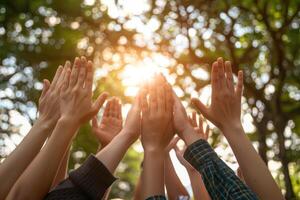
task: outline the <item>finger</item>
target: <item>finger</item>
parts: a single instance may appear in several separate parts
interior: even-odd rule
[[[65,75],[66,73],[66,68],[67,70],[66,65],[64,65],[63,69],[59,77],[55,87],[56,88],[60,89],[64,82]]]
[[[218,63],[216,62],[214,62],[212,66],[211,77],[211,81],[212,93],[212,97],[214,97],[216,93],[217,93],[219,89],[219,85],[218,70]]]
[[[77,56],[74,61],[74,62],[71,74],[70,83],[70,87],[74,87],[76,84],[78,78],[78,74],[80,69],[80,63],[81,63],[79,58]]]
[[[141,97],[141,103],[143,117],[145,115],[147,115],[149,114],[149,108],[147,100],[147,93],[145,89],[142,89],[141,91],[141,95],[140,99]]]
[[[117,108],[118,104],[117,106],[117,100],[115,97],[112,102],[112,112],[111,113],[112,117],[117,118],[117,114],[118,110],[117,112],[118,106]]]
[[[164,90],[163,83],[164,85],[163,79],[159,76],[158,75],[156,86],[157,95],[157,99],[158,111],[163,112],[165,112],[166,108],[165,110],[165,105],[166,103]]]
[[[121,104],[119,99],[118,98],[117,105],[117,109],[118,107],[117,112],[117,118],[121,120],[122,120],[122,104]]]
[[[150,114],[153,112],[157,112],[157,92],[155,86],[156,85],[152,85],[150,86],[149,99],[149,108]]]
[[[233,75],[232,72],[231,63],[230,61],[226,61],[225,63],[226,79],[226,83],[229,90],[229,91],[233,93],[234,91]]]
[[[50,83],[49,80],[45,79],[43,81],[43,88],[40,98],[44,97],[47,92],[48,91],[50,87]]]
[[[52,81],[51,86],[53,88],[55,88],[58,81],[61,75],[63,70],[63,66],[61,64],[57,69],[54,77]]]
[[[70,78],[71,70],[68,66],[66,69],[66,73],[65,73],[63,82],[62,86],[62,90],[66,90],[69,86],[69,82]]]
[[[175,146],[177,147],[177,144],[180,139],[179,137],[175,136],[171,141],[170,143],[172,147],[176,147]]]
[[[94,116],[92,119],[92,127],[94,128],[98,128],[99,125],[98,124],[97,116]]]
[[[192,100],[191,100],[193,105],[199,110],[202,115],[204,115],[204,117],[209,119],[210,115],[209,117],[209,110],[201,101],[196,98],[192,98]]]
[[[86,65],[86,74],[84,86],[87,91],[89,91],[90,94],[92,94],[93,80],[94,72],[93,67],[93,63],[90,61],[88,61]]]
[[[199,119],[199,126],[198,126],[203,134],[204,131],[203,130],[203,118],[200,114]]]
[[[219,85],[221,88],[225,88],[226,84],[225,75],[224,68],[223,57],[222,59],[221,57],[217,59],[218,65],[218,75]]]
[[[108,97],[108,93],[105,92],[103,93],[102,94],[98,96],[97,100],[93,103],[92,108],[92,114],[97,114],[99,110],[100,109],[107,98]]]
[[[239,98],[240,99],[241,99],[243,90],[243,71],[240,70],[238,73],[238,80],[236,88],[236,94]]]
[[[79,72],[77,81],[76,86],[76,87],[83,88],[86,75],[86,70],[87,72],[86,65],[83,65],[83,63],[81,60],[81,66]]]
[[[188,116],[188,119],[191,125],[194,127],[192,117],[190,116]]]
[[[103,116],[108,117],[110,116],[110,106],[111,102],[112,101],[108,100],[105,107],[104,111]]]
[[[194,110],[192,113],[192,120],[194,125],[192,126],[197,127],[198,126],[197,123],[197,118],[196,113]]]
[[[173,106],[174,102],[173,98],[172,89],[170,85],[169,84],[165,84],[164,87],[164,91],[166,95],[165,97],[166,99],[166,112],[170,113],[171,115],[173,112]]]
[[[205,131],[204,138],[205,136],[205,140],[207,140],[209,138],[210,128],[208,124],[207,125]]]
[[[166,149],[168,152],[173,148],[174,148],[180,139],[181,138],[174,136],[176,137],[173,137]]]

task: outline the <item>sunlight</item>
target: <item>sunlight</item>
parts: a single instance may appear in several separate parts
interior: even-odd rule
[[[143,60],[132,64],[128,64],[124,67],[124,71],[120,74],[122,81],[122,83],[125,88],[125,95],[128,96],[135,96],[138,90],[140,85],[141,85],[152,78],[156,73],[161,73],[165,75],[166,76],[167,75],[167,71],[165,70],[156,63],[151,59],[149,57],[145,57]]]

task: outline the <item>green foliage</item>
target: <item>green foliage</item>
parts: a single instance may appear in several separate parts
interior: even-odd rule
[[[250,139],[258,143],[260,156],[267,161],[279,161],[283,165],[292,166],[288,172],[283,168],[278,171],[278,182],[286,193],[286,199],[293,199],[293,192],[299,196],[299,168],[300,103],[300,55],[299,51],[300,41],[299,16],[300,0],[283,1],[221,0],[160,1],[156,0],[149,1],[149,9],[137,8],[138,12],[126,15],[120,1],[114,1],[112,8],[98,0],[92,5],[85,4],[83,0],[69,0],[65,1],[53,0],[16,0],[14,1],[0,1],[0,99],[0,158],[7,156],[7,140],[21,131],[19,125],[11,123],[13,117],[11,111],[14,110],[32,124],[36,118],[36,107],[41,87],[41,81],[45,78],[51,80],[58,65],[62,65],[67,60],[73,60],[75,56],[84,55],[95,61],[95,67],[105,75],[97,76],[95,96],[104,91],[120,97],[125,104],[132,99],[124,94],[126,90],[121,75],[129,65],[134,65],[145,57],[152,58],[154,53],[166,57],[170,62],[166,67],[160,57],[158,63],[152,62],[165,70],[168,78],[172,79],[177,89],[184,92],[182,99],[187,100],[194,91],[199,91],[209,83],[209,78],[201,76],[210,70],[209,66],[217,57],[222,56],[233,62],[234,71],[243,70],[245,75],[245,99],[244,112],[252,117],[255,128],[249,135]],[[141,155],[131,147],[116,174],[121,178],[113,187],[111,197],[131,198],[134,186],[139,173]],[[90,134],[90,125],[86,124],[80,130],[71,147],[70,170],[79,165],[91,153],[95,153],[98,146],[96,139]],[[213,129],[212,145],[216,146],[222,140],[218,131]],[[158,24],[155,29],[149,29],[151,20]],[[112,16],[111,10],[114,6],[120,15]],[[134,19],[131,28],[127,23]],[[199,68],[205,71],[196,75]],[[149,30],[145,35],[144,30]],[[136,5],[130,5],[131,9]]]

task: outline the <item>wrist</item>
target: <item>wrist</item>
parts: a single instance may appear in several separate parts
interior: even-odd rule
[[[234,123],[228,124],[224,126],[221,126],[223,127],[219,130],[221,130],[226,138],[232,136],[230,135],[244,134],[243,126],[242,126],[241,122],[238,122]]]
[[[80,123],[77,122],[79,121],[74,120],[74,118],[67,117],[65,116],[61,116],[58,121],[57,124],[64,125],[62,126],[73,127],[70,129],[74,129],[75,130],[79,128],[80,127]]]
[[[120,132],[120,134],[124,134],[124,138],[125,137],[132,143],[134,143],[138,138],[140,134],[136,132],[132,132],[132,131],[125,128],[123,128]]]
[[[115,138],[118,136],[122,137],[125,143],[129,145],[129,146],[134,143],[137,139],[137,136],[136,135],[131,133],[124,129],[121,130],[121,131]]]
[[[187,146],[191,144],[200,139],[201,139],[200,135],[196,133],[193,127],[189,125],[189,126],[186,127],[180,135],[182,136],[182,138]]]
[[[164,157],[166,156],[165,149],[166,148],[157,147],[159,146],[149,145],[145,145],[143,146],[144,150],[144,154],[158,155]]]
[[[49,128],[53,128],[57,122],[58,121],[57,119],[53,119],[41,116],[36,120],[36,124],[39,124],[39,126],[47,129]]]

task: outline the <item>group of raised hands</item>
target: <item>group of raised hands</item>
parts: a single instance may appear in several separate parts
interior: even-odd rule
[[[195,199],[256,199],[275,200],[284,198],[265,164],[256,152],[243,130],[240,118],[243,83],[243,72],[238,72],[238,80],[235,86],[230,62],[220,58],[212,64],[211,81],[212,92],[211,99],[211,105],[208,107],[195,98],[190,100],[202,115],[198,117],[195,111],[189,116],[180,100],[174,92],[171,86],[161,74],[155,75],[152,80],[144,84],[140,89],[123,124],[120,99],[113,97],[106,102],[101,121],[97,120],[97,114],[108,97],[108,93],[102,93],[93,103],[93,64],[83,57],[75,59],[73,66],[68,60],[64,66],[59,66],[51,84],[48,80],[44,80],[44,87],[39,102],[39,117],[28,134],[12,153],[5,160],[0,166],[1,183],[0,188],[0,199],[15,200],[22,199],[97,199],[106,198],[109,193],[109,188],[116,179],[113,174],[127,150],[136,140],[140,138],[144,151],[144,159],[142,165],[142,172],[137,184],[134,199],[165,199],[165,185],[168,199],[189,199],[188,193],[180,181],[175,171],[169,152],[174,149],[178,159],[187,170],[189,175]],[[90,155],[80,167],[66,175],[66,171],[71,143],[81,125],[91,120],[92,132],[99,139],[100,147],[95,155]],[[209,127],[203,128],[204,117],[212,123],[225,135],[235,155],[240,167],[240,178],[219,158],[207,141],[209,133]],[[186,147],[182,148],[177,147],[177,143],[180,139],[184,141]]]

